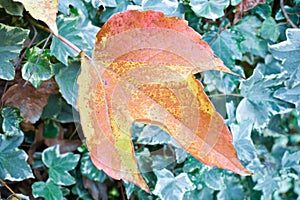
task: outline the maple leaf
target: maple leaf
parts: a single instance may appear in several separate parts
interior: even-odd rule
[[[57,35],[58,35],[58,30],[56,24],[56,14],[58,11],[58,0],[34,0],[36,1],[28,0],[14,0],[22,3],[27,11],[36,19],[40,20],[46,23],[54,34]]]
[[[149,193],[149,188],[139,173],[136,161],[134,157],[134,151],[130,131],[132,123],[136,121],[159,126],[167,132],[187,151],[196,158],[206,164],[230,170],[242,175],[250,175],[249,171],[242,166],[237,158],[235,149],[232,144],[232,137],[222,118],[216,111],[209,99],[206,95],[200,82],[194,78],[193,74],[207,70],[220,70],[225,72],[232,73],[215,55],[207,43],[201,40],[201,36],[188,26],[186,21],[175,17],[167,18],[163,13],[156,11],[148,11],[142,12],[130,10],[115,15],[108,20],[98,33],[92,59],[87,58],[82,52],[82,66],[78,81],[79,88],[78,105],[83,130],[93,163],[112,177],[116,179],[122,179],[132,182]]]

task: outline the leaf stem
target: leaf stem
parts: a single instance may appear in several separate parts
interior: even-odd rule
[[[294,28],[298,28],[289,17],[284,7],[284,0],[280,0],[280,6],[283,13],[283,14],[290,25]]]
[[[62,36],[58,34],[57,35],[52,32],[51,31],[50,29],[40,24],[39,24],[33,20],[30,20],[30,22],[36,26],[38,28],[45,31],[46,32],[51,33],[60,40],[75,51],[75,52],[79,54],[83,51],[82,50],[78,48],[78,47],[68,40]],[[91,58],[87,55],[85,55],[87,58],[91,60]]]
[[[17,195],[5,182],[1,179],[0,178],[0,183],[8,189],[18,200],[21,200],[21,198],[17,196]]]
[[[67,45],[71,48],[76,52],[77,52],[79,55],[82,50],[80,49],[75,45],[62,36],[58,34],[59,35],[55,35],[56,37]]]

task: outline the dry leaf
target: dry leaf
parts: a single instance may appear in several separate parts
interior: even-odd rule
[[[83,130],[93,163],[99,168],[104,170],[107,174],[116,179],[122,179],[132,182],[149,193],[149,188],[139,173],[134,156],[134,151],[130,131],[133,122],[137,121],[160,126],[178,141],[180,145],[196,158],[208,165],[231,170],[242,175],[250,175],[249,171],[242,166],[237,158],[235,149],[232,144],[232,137],[222,118],[217,112],[203,90],[202,84],[194,78],[193,73],[208,70],[220,70],[232,73],[215,55],[207,43],[201,40],[201,36],[188,26],[186,21],[175,17],[169,18],[164,16],[162,12],[152,11],[139,12],[130,10],[114,15],[102,28],[98,33],[92,59],[87,58],[83,53],[81,73],[78,79],[79,89],[78,104]]]
[[[58,35],[58,31],[56,23],[56,15],[58,11],[58,0],[14,0],[22,3],[27,11],[31,14],[31,16],[46,23],[54,34],[57,35]]]
[[[22,82],[11,86],[2,97],[2,103],[7,106],[14,106],[20,109],[21,116],[24,117],[24,122],[28,122],[33,123],[37,122],[40,118],[44,107],[48,102],[48,98],[51,94],[55,94],[59,92],[58,87],[56,83],[53,79],[47,80],[49,81],[44,81],[38,88],[34,88],[33,86],[29,84],[24,87]]]
[[[242,0],[239,4],[235,6],[236,10],[234,21],[234,25],[235,24],[242,19],[243,13],[253,8],[257,5],[259,4],[263,4],[267,1],[263,0]]]

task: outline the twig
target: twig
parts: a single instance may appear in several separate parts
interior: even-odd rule
[[[4,182],[1,178],[0,180],[1,184],[5,186],[18,200],[21,200],[21,198],[17,196],[17,194]]]
[[[209,42],[210,47],[214,41],[218,38],[221,32],[227,29],[230,25],[231,24],[227,24],[223,29],[222,26],[223,21],[224,23],[225,16],[221,18],[223,19],[220,21],[220,26],[219,24],[218,30],[216,34],[213,39]]]
[[[284,7],[284,0],[280,0],[280,6],[283,13],[283,14],[290,25],[294,28],[298,28],[289,17]]]
[[[126,200],[126,198],[124,194],[123,187],[123,185],[121,181],[118,182],[118,183],[121,190],[122,200]]]
[[[30,26],[33,28],[34,34],[31,40],[27,46],[29,48],[31,47],[35,40],[37,36],[37,31],[35,27],[36,26],[33,26],[29,21]],[[15,65],[17,70],[18,69],[19,69],[21,65],[22,60],[23,60],[26,54],[26,50],[25,50],[20,57]]]
[[[41,53],[39,54],[37,59],[34,65],[32,71],[31,69],[30,74],[28,78],[24,84],[23,87],[27,87],[25,86],[27,85],[35,70],[38,63],[39,62],[43,52],[46,47],[46,46],[50,39],[52,35],[52,33],[50,33],[43,46],[41,50]]]
[[[236,97],[243,98],[243,96],[239,94],[216,94],[212,95],[208,95],[209,98],[222,97],[227,96],[231,96]]]

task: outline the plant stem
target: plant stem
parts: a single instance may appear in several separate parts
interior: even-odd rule
[[[14,191],[1,179],[0,178],[0,183],[8,189],[18,200],[21,200],[20,197],[18,197]]]
[[[44,26],[37,23],[33,20],[30,20],[31,23],[38,28],[45,31],[46,32],[51,33],[60,40],[71,48],[77,53],[79,54],[83,51],[82,50],[78,48],[78,47],[68,40],[62,36],[58,34],[58,35],[55,34],[51,32],[51,30],[49,28],[45,27]],[[88,59],[92,59],[89,56],[85,55]]]
[[[52,35],[52,33],[50,33],[43,46],[41,50],[41,53],[39,54],[37,59],[34,65],[32,71],[31,69],[30,74],[28,78],[24,84],[23,87],[27,87],[25,86],[27,85],[35,70],[37,65],[40,60],[41,57],[44,50]]]
[[[283,14],[290,25],[294,28],[298,28],[289,17],[284,7],[284,0],[280,0],[280,6],[283,13]]]

